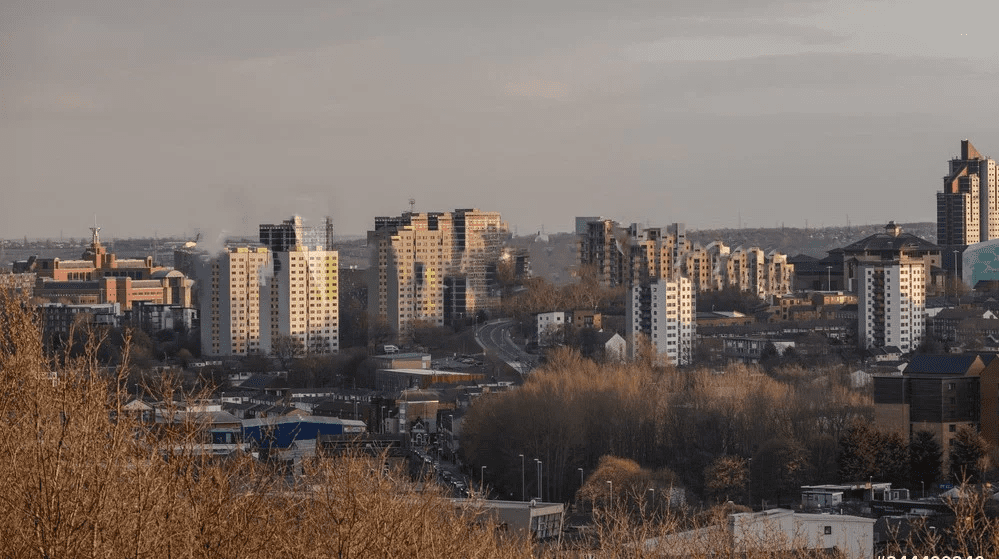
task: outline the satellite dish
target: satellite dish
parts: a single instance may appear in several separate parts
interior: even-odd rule
[[[537,504],[535,499],[532,499],[530,502],[530,506],[533,507],[537,506],[535,505]]]

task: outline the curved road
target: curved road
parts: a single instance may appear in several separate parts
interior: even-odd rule
[[[510,330],[515,323],[510,319],[499,319],[478,326],[475,335],[476,341],[485,352],[494,354],[522,375],[527,373],[537,366],[537,357],[527,353],[514,342],[510,334]]]

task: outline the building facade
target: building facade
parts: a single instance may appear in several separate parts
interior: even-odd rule
[[[310,250],[306,247],[299,245],[288,250],[271,253],[271,274],[264,289],[266,296],[261,312],[261,346],[266,350],[275,349],[277,341],[283,338],[292,341],[303,353],[316,354],[337,353],[339,349],[338,252],[330,250]]]
[[[943,190],[937,193],[937,244],[949,246],[962,246],[999,238],[999,174],[995,160],[984,156],[967,140],[962,140],[960,157],[950,160],[948,173],[943,179]]]
[[[32,292],[34,296],[55,301],[68,301],[74,304],[90,304],[119,303],[122,311],[131,311],[134,303],[164,304],[185,307],[192,307],[193,282],[180,271],[155,265],[151,256],[141,259],[120,259],[113,253],[109,253],[100,241],[99,234],[100,228],[95,226],[92,230],[92,241],[79,260],[64,260],[57,258],[32,258],[26,261],[17,263],[17,270],[32,274],[36,279]]]
[[[696,291],[701,292],[732,288],[764,298],[791,292],[794,267],[784,254],[774,251],[766,252],[758,247],[738,247],[732,249],[719,240],[704,246],[692,243],[687,237],[684,223],[676,223],[663,228],[642,228],[637,224],[626,227],[606,218],[577,218],[578,262],[584,273],[593,273],[603,286],[630,286],[657,279],[674,280],[683,277],[690,279]]]
[[[995,379],[994,366],[990,368],[976,355],[960,354],[956,355],[921,355],[914,357],[901,375],[874,375],[874,393],[875,425],[879,430],[899,432],[907,441],[919,431],[931,432],[940,444],[946,462],[953,439],[962,427],[978,430],[980,421],[987,440],[994,445],[997,418],[985,416],[982,412],[995,410],[996,391],[988,387],[983,395],[981,378]]]
[[[199,275],[201,281],[202,351],[207,355],[241,355],[289,350],[293,354],[326,354],[339,352],[339,260],[337,251],[327,249],[332,242],[332,225],[328,219],[323,227],[315,228],[304,227],[298,215],[278,225],[264,224],[259,227],[261,247],[228,247],[219,255],[201,264]]]
[[[397,217],[376,217],[374,230],[368,232],[368,245],[370,253],[368,309],[372,320],[384,321],[396,336],[404,339],[411,335],[414,322],[423,322],[438,326],[472,316],[479,311],[494,309],[499,303],[499,296],[493,293],[498,263],[503,254],[502,244],[508,235],[508,228],[497,212],[484,212],[477,209],[459,209],[452,212],[405,213]]]
[[[926,275],[923,261],[903,259],[878,263],[863,263],[859,269],[858,304],[858,336],[861,349],[891,346],[897,347],[904,352],[913,351],[922,342],[925,331],[925,289]]]
[[[222,253],[201,265],[198,275],[201,292],[201,333],[203,354],[215,356],[228,355],[245,355],[253,353],[267,353],[261,343],[261,301],[262,279],[270,263],[271,252],[265,247],[227,247]]]
[[[659,280],[633,286],[627,299],[626,320],[629,340],[630,356],[634,359],[647,349],[654,351],[655,355],[667,358],[669,362],[675,365],[687,365],[692,363],[695,333],[695,296],[692,282],[686,278],[679,278],[674,281]]]

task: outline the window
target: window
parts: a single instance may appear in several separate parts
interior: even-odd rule
[[[832,533],[832,526],[824,526],[824,535],[831,535]]]
[[[955,424],[951,424],[950,426],[949,424],[949,432],[956,432],[956,426]]]

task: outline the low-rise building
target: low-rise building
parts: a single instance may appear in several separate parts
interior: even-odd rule
[[[666,552],[670,555],[699,554],[722,557],[745,556],[760,554],[775,556],[784,552],[808,550],[818,552],[830,552],[850,558],[871,558],[874,552],[874,529],[875,519],[841,514],[818,514],[798,512],[786,509],[771,509],[766,511],[730,514],[724,524],[686,531],[646,540],[640,544],[645,550]]]
[[[541,347],[547,347],[563,343],[565,339],[565,331],[571,320],[571,314],[563,311],[552,311],[537,314],[537,333],[538,345]]]
[[[560,503],[546,503],[534,501],[527,502],[519,501],[506,501],[482,499],[455,499],[454,504],[466,511],[470,510],[489,517],[500,525],[500,529],[521,535],[528,534],[535,540],[546,540],[560,536],[562,529],[562,522],[564,514],[564,505]]]
[[[726,358],[751,363],[759,363],[768,345],[772,345],[778,356],[783,354],[789,348],[795,348],[795,342],[791,340],[759,337],[731,337],[723,339],[723,353]]]
[[[951,442],[961,427],[978,428],[983,405],[980,376],[987,367],[980,356],[966,354],[946,355],[915,355],[901,375],[874,375],[874,392],[875,424],[878,429],[898,432],[908,441],[917,431],[927,431],[935,435],[943,450],[945,461],[949,453]],[[999,420],[985,417],[986,422],[994,424]]]
[[[113,328],[120,326],[121,316],[121,306],[116,303],[74,304],[48,303],[40,307],[42,315],[44,331],[48,335],[59,334],[66,335],[74,328],[83,328],[91,326],[105,326]]]
[[[447,371],[431,369],[380,369],[375,372],[375,389],[380,391],[397,392],[411,388],[427,389],[430,385],[439,383],[448,384],[454,384],[477,381],[484,378],[483,374]]]

